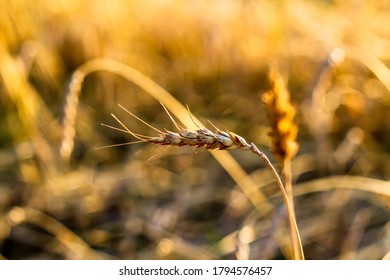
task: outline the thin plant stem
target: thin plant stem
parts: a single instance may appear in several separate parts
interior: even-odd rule
[[[292,209],[295,215],[295,206],[293,193],[292,176],[292,171],[291,160],[289,159],[284,159],[283,164],[283,171],[282,171],[284,179],[286,192],[290,202]]]
[[[292,178],[292,172],[291,161],[289,158],[285,158],[283,162],[283,174],[285,185],[286,192],[291,208],[291,210],[295,218],[295,207],[293,191]],[[291,233],[293,240],[293,242],[298,242],[296,241],[300,238],[299,237],[296,233],[297,232],[292,231]],[[298,246],[298,243],[297,245],[294,246]]]
[[[271,171],[277,181],[279,188],[283,198],[284,203],[286,207],[288,218],[289,225],[290,229],[290,235],[293,251],[293,258],[296,260],[304,260],[304,254],[299,232],[295,217],[294,211],[291,204],[281,179],[276,170],[266,155],[262,152],[252,143],[252,152],[256,154],[261,157],[267,166]]]

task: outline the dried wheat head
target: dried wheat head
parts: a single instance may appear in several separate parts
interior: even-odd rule
[[[298,150],[298,145],[296,141],[298,130],[298,128],[294,121],[296,111],[290,100],[290,94],[286,87],[284,79],[275,68],[272,68],[269,75],[269,79],[271,87],[270,89],[262,95],[262,101],[265,106],[271,125],[272,151],[282,166],[285,160],[291,160],[296,154]]]

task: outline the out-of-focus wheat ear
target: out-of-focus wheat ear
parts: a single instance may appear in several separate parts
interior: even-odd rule
[[[66,163],[69,159],[74,146],[75,128],[75,120],[77,115],[78,103],[78,95],[81,89],[82,83],[86,75],[81,71],[77,70],[72,76],[71,80],[69,84],[69,89],[67,94],[66,99],[64,110],[63,129],[63,136],[59,152],[61,157]]]
[[[262,95],[262,101],[265,107],[271,126],[272,152],[283,168],[286,160],[291,160],[296,154],[298,150],[298,146],[296,139],[298,132],[298,128],[294,120],[296,113],[295,107],[291,104],[289,91],[288,91],[284,80],[275,67],[270,69],[269,80],[271,86],[269,90]]]

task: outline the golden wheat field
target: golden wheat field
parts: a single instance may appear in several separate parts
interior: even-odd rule
[[[390,1],[319,0],[315,1],[228,0],[202,1],[158,0],[139,1],[113,0],[40,0],[36,1],[6,0],[0,2],[0,259],[299,259],[299,242],[305,259],[390,259]],[[267,162],[254,154],[252,142],[267,156],[284,184],[282,188]],[[165,145],[151,143],[154,137],[163,137]],[[294,216],[298,231],[294,231]]]

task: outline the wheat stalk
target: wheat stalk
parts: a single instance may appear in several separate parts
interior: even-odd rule
[[[187,146],[197,148],[202,148],[206,150],[230,150],[235,149],[248,150],[261,157],[267,166],[269,167],[277,181],[280,190],[287,210],[289,225],[290,227],[294,259],[304,259],[302,245],[293,209],[290,202],[282,182],[276,170],[266,155],[257,148],[255,144],[246,140],[241,136],[227,130],[223,131],[219,129],[210,122],[209,123],[215,128],[215,132],[208,129],[200,127],[194,122],[198,129],[192,130],[182,127],[176,122],[162,103],[161,104],[178,130],[179,131],[175,132],[165,129],[163,131],[156,128],[132,113],[121,105],[118,105],[128,113],[135,118],[159,133],[158,136],[147,136],[136,133],[127,128],[120,119],[113,114],[110,115],[123,127],[123,129],[105,124],[101,125],[127,133],[138,139],[138,141],[121,144],[122,145],[143,142],[160,145],[180,147]],[[118,144],[100,147],[103,148],[118,146]],[[191,118],[191,114],[187,108]]]

